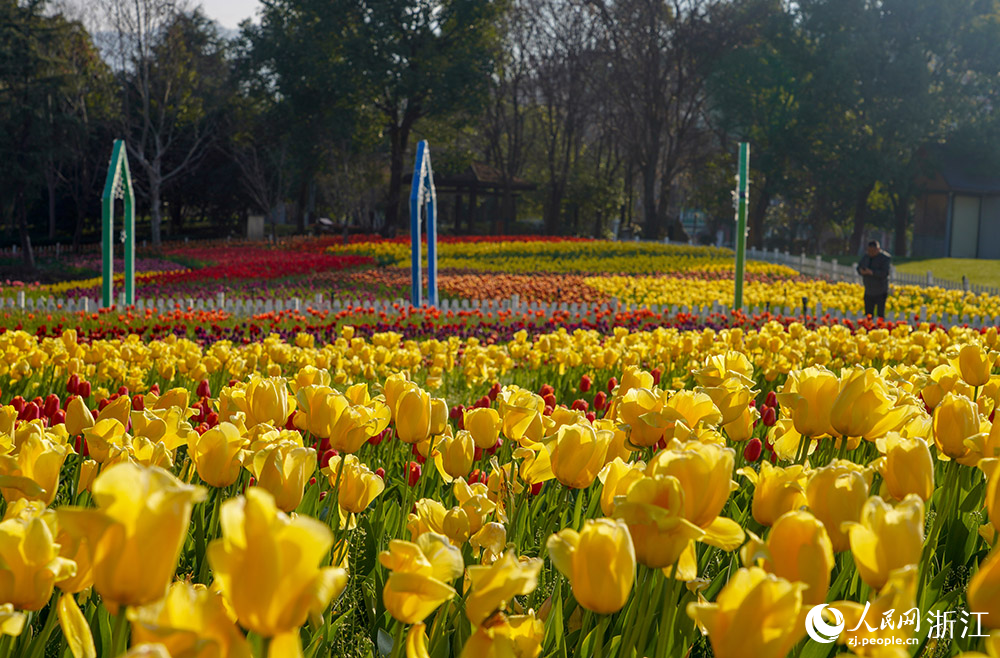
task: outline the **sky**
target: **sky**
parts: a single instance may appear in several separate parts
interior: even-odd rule
[[[195,0],[195,4],[200,3],[206,15],[215,20],[225,28],[236,29],[241,21],[247,18],[256,18],[255,14],[260,4],[258,0]]]

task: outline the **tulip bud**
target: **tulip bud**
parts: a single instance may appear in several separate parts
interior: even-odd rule
[[[409,486],[415,486],[421,477],[422,469],[418,463],[411,461],[408,465],[408,479],[407,479]]]
[[[51,418],[55,412],[60,409],[60,400],[58,396],[54,394],[49,394],[46,398],[43,405],[42,414],[46,417]]]
[[[200,398],[211,397],[211,390],[210,385],[207,379],[202,379],[198,385],[196,391],[196,395]]]
[[[143,411],[145,408],[145,402],[144,397],[140,394],[135,394],[132,399],[132,411]]]
[[[599,391],[594,398],[594,406],[595,410],[600,411],[604,410],[607,404],[607,396],[604,391]]]
[[[118,388],[117,394],[120,396],[128,397],[129,395],[129,389],[125,386],[124,385]]]
[[[539,390],[538,395],[544,398],[547,395],[554,393],[554,388],[548,384],[544,384]]]
[[[19,420],[29,421],[34,420],[40,417],[40,410],[35,402],[27,402],[18,416]]]
[[[160,395],[160,389],[159,384],[153,384],[150,388],[150,392],[156,395]]]
[[[767,395],[765,401],[765,406],[770,407],[776,407],[778,403],[777,404],[777,399],[775,391],[770,391]]]
[[[488,396],[490,401],[494,401],[500,392],[501,388],[499,382],[495,382],[489,391]]]
[[[79,374],[73,373],[69,378],[67,385],[67,392],[73,394],[77,394],[80,383]]]
[[[543,400],[546,406],[550,407],[555,408],[557,402],[554,394],[550,393],[543,396]]]
[[[608,380],[607,389],[610,394],[618,384],[618,380],[614,377],[612,377]]]
[[[766,406],[763,411],[761,418],[761,420],[765,426],[770,427],[774,426],[777,421],[775,409],[773,406]]]
[[[320,469],[327,468],[329,463],[332,458],[338,455],[338,451],[330,449],[322,453],[319,461],[319,465]]]
[[[585,412],[589,409],[589,405],[586,400],[580,399],[576,399],[572,405],[572,409]]]
[[[65,422],[66,415],[64,410],[60,409],[53,414],[51,418],[51,425],[53,426],[66,423]]]
[[[384,480],[385,476],[385,472],[384,468],[380,467],[375,470],[376,475]]]
[[[592,385],[592,380],[589,375],[582,375],[579,385],[579,390],[585,393],[589,391]]]
[[[662,376],[662,372],[660,368],[656,366],[650,373],[653,379],[653,385],[659,385]]]
[[[16,396],[11,400],[10,404],[19,414],[22,412],[26,403],[22,396]]]
[[[755,462],[760,458],[762,451],[762,443],[758,438],[754,437],[747,444],[744,450],[744,458],[749,462]]]

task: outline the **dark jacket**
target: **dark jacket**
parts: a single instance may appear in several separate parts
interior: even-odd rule
[[[863,268],[872,269],[873,275],[862,275],[865,295],[870,296],[876,296],[888,293],[888,280],[891,263],[891,257],[886,251],[882,250],[872,258],[866,253],[862,256],[857,266],[858,273]]]

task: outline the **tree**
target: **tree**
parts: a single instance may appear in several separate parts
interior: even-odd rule
[[[390,233],[398,227],[404,159],[412,132],[418,120],[429,117],[460,116],[478,111],[485,101],[488,82],[497,56],[498,38],[495,26],[500,6],[489,0],[350,0],[352,4],[346,15],[356,18],[354,33],[348,45],[348,59],[359,76],[359,91],[379,113],[389,145],[389,184],[387,193],[385,230]]]
[[[47,16],[43,1],[0,0],[0,135],[0,208],[5,218],[17,227],[25,266],[34,270],[35,264],[29,227],[29,205],[46,183],[46,174],[62,156],[65,136],[73,134],[79,129],[79,116],[67,100],[70,91],[80,85],[83,73],[72,57],[72,48],[80,43],[79,26],[66,21],[60,16]]]
[[[212,144],[217,115],[227,82],[223,43],[214,26],[200,11],[185,13],[181,2],[174,0],[136,0],[132,2],[102,0],[112,32],[117,74],[121,83],[123,128],[132,161],[140,167],[144,175],[135,179],[149,201],[152,243],[157,246],[161,242],[162,196],[165,187],[197,165]]]

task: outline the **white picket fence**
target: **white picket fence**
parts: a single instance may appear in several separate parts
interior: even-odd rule
[[[394,318],[414,311],[404,299],[382,300],[332,299],[319,293],[307,301],[299,298],[258,300],[228,299],[221,293],[214,299],[139,299],[134,308],[139,311],[154,309],[160,312],[175,310],[222,311],[237,317],[246,317],[274,312],[307,310],[374,314],[383,313]],[[622,304],[616,300],[602,303],[579,303],[527,301],[514,294],[511,298],[480,300],[442,300],[438,309],[448,312],[477,311],[485,315],[495,315],[502,312],[529,313],[542,313],[543,317],[551,316],[557,312],[569,312],[571,321],[579,314],[581,319],[595,321],[608,312],[629,312],[644,309],[668,322],[681,314],[690,314],[703,321],[716,314],[728,315],[729,307],[717,301],[710,305],[696,306],[657,304],[652,305]],[[18,298],[0,298],[0,309],[12,308],[32,312],[78,311],[95,312],[101,307],[97,299],[56,299],[52,297],[36,300],[19,293]],[[825,309],[818,303],[803,312],[802,307],[750,307],[745,311],[751,316],[766,312],[785,317],[820,316],[827,314],[835,320],[860,320],[863,313]],[[947,314],[929,314],[926,306],[917,314],[920,319],[948,327],[958,325],[982,328],[1000,325],[1000,316],[994,317]],[[886,319],[891,321],[912,320],[912,314],[888,312]],[[124,308],[124,299],[120,297],[118,308]]]
[[[861,276],[857,273],[854,265],[844,265],[832,260],[827,262],[820,256],[807,257],[804,252],[796,256],[786,251],[749,248],[747,252],[748,259],[787,266],[805,275],[817,278],[861,284]],[[890,282],[903,285],[914,285],[924,287],[937,287],[950,290],[961,290],[978,294],[986,293],[992,296],[1000,296],[1000,288],[970,283],[965,276],[961,282],[934,277],[930,270],[924,275],[899,272],[893,267],[890,274]]]

